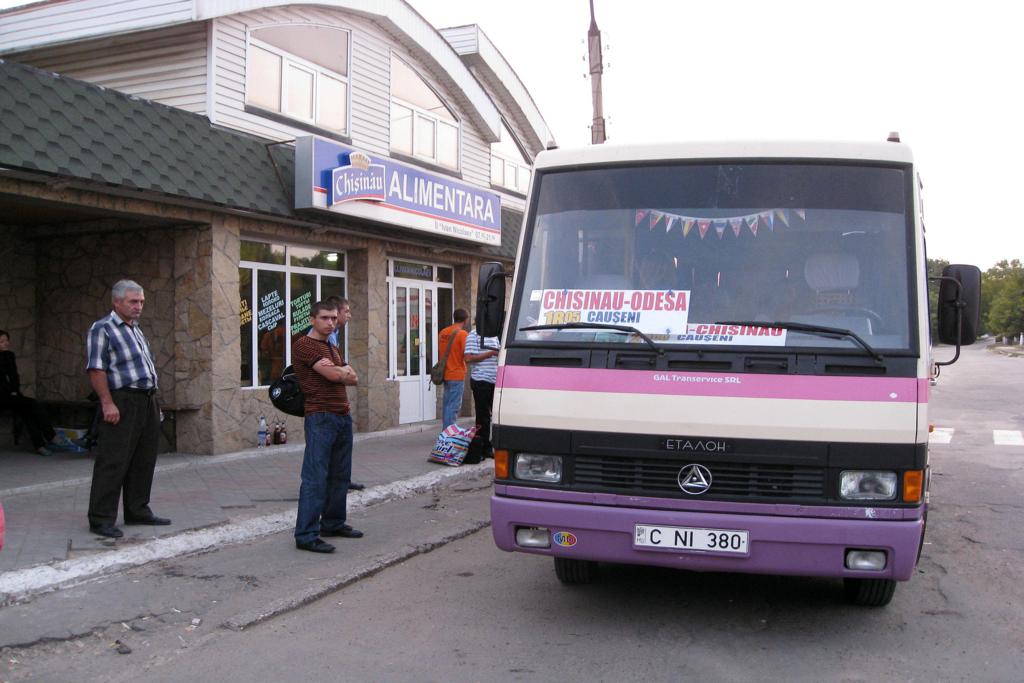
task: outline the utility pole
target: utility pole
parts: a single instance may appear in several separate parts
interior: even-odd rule
[[[592,144],[600,144],[606,141],[605,120],[603,113],[602,86],[603,62],[600,31],[597,26],[594,14],[594,2],[590,0],[590,10],[591,20],[588,34],[590,75],[592,92],[593,118],[591,127],[592,137]]]

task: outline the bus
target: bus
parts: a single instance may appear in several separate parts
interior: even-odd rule
[[[897,582],[910,580],[922,549],[928,506],[929,385],[977,335],[981,271],[970,265],[950,265],[938,280],[937,335],[952,360],[933,358],[921,189],[910,149],[893,136],[887,142],[719,142],[610,146],[544,151],[536,158],[514,275],[488,262],[479,271],[476,324],[483,337],[500,333],[503,341],[493,406],[494,488],[490,503],[494,541],[501,550],[552,557],[558,580],[573,585],[592,581],[603,562],[648,565],[685,570],[840,578],[849,601],[870,607],[889,604]]]

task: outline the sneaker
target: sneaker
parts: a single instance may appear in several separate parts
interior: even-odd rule
[[[37,453],[42,456],[52,456],[53,452],[44,446],[45,447],[40,447],[36,449]]]

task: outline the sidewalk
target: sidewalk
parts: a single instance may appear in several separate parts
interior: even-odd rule
[[[1024,346],[1012,344],[1006,345],[993,342],[990,346],[990,350],[1005,356],[1014,357],[1024,357]]]
[[[171,527],[123,526],[124,538],[115,541],[90,534],[86,517],[90,489],[92,458],[84,455],[59,454],[45,458],[28,451],[4,449],[0,454],[0,500],[6,515],[6,538],[0,554],[0,574],[119,551],[159,538],[173,537],[197,530],[274,515],[293,516],[298,494],[303,445],[299,443],[215,456],[161,455],[157,464],[150,505],[156,514],[173,519]],[[436,475],[478,477],[490,463],[454,469],[426,461],[440,427],[439,421],[406,428],[355,435],[352,479],[368,486],[362,496],[368,504],[389,497],[385,490],[395,489],[395,496],[403,496],[401,482]],[[359,528],[359,511],[354,511],[350,522]],[[349,494],[358,501],[360,493]]]

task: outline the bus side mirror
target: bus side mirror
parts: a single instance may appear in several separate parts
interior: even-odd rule
[[[478,288],[476,318],[475,322],[478,333],[481,337],[491,337],[500,336],[504,323],[505,309],[505,282],[506,274],[501,263],[487,262],[480,266],[478,281]]]
[[[981,272],[976,266],[955,264],[946,267],[940,280],[937,315],[938,319],[938,336],[942,343],[953,345],[970,345],[976,341],[980,320],[980,306]]]

